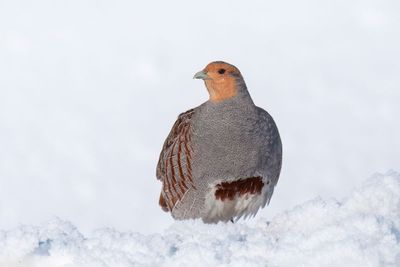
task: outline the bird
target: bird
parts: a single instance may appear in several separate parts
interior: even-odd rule
[[[210,63],[202,70],[196,73],[193,78],[203,80],[210,97],[206,102],[179,115],[164,143],[160,154],[156,170],[156,178],[162,182],[162,187],[159,199],[159,204],[164,211],[169,212],[175,220],[201,219],[204,223],[235,222],[241,218],[254,217],[260,208],[264,208],[269,203],[280,174],[282,163],[282,143],[278,129],[273,119],[268,112],[254,104],[242,75],[238,68],[233,65],[223,61],[215,61]]]

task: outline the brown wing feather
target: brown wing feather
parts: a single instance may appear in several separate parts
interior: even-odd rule
[[[191,163],[192,151],[191,138],[192,130],[191,119],[194,113],[193,108],[179,115],[164,143],[158,162],[156,175],[158,179],[162,181],[162,189],[159,203],[163,210],[167,211],[171,211],[178,201],[180,201],[191,188],[195,188],[192,177],[192,161]]]

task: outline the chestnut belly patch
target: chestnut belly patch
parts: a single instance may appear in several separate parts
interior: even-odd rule
[[[233,200],[237,196],[242,196],[246,194],[261,194],[262,189],[264,185],[262,177],[251,177],[230,182],[222,182],[216,185],[215,198],[218,200]]]

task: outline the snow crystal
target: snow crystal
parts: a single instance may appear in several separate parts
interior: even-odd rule
[[[369,179],[346,199],[342,200],[316,198],[276,216],[269,222],[261,218],[253,226],[244,220],[236,224],[222,223],[215,225],[206,225],[199,221],[176,222],[162,233],[147,235],[132,232],[126,233],[107,228],[96,231],[87,237],[83,236],[72,224],[57,218],[40,226],[23,226],[7,231],[0,231],[0,267],[48,267],[61,267],[74,266],[95,267],[110,266],[114,267],[137,266],[323,266],[400,266],[400,174],[392,171],[384,175],[378,174]]]

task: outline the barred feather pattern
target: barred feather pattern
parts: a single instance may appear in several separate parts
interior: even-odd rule
[[[192,130],[191,119],[194,113],[193,108],[179,115],[170,132],[163,146],[159,159],[157,167],[157,178],[162,181],[162,189],[159,202],[164,211],[172,211],[176,204],[183,199],[189,190],[195,190],[196,188],[192,175],[192,161],[193,149],[191,143]]]

